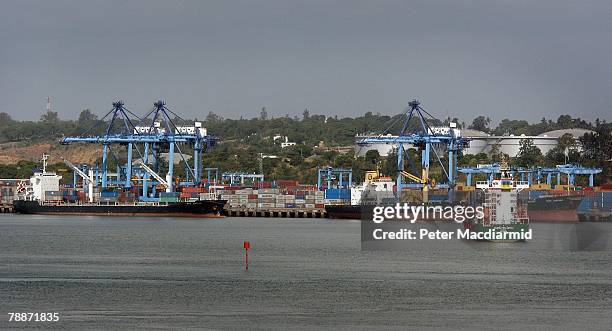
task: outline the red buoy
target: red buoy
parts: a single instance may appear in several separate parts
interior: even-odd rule
[[[250,247],[250,242],[248,241],[244,241],[243,246],[245,250],[245,270],[248,270],[248,250]]]

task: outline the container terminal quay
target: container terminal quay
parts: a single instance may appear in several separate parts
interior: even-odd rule
[[[179,216],[198,217],[247,217],[346,218],[359,219],[363,205],[390,205],[400,202],[431,205],[454,203],[475,203],[482,188],[491,187],[500,171],[520,189],[529,220],[547,222],[612,221],[612,185],[595,181],[603,169],[585,167],[567,162],[553,167],[520,167],[496,163],[465,167],[458,166],[458,156],[463,153],[490,151],[489,141],[502,138],[466,135],[452,121],[445,126],[431,126],[426,112],[415,99],[409,103],[402,119],[404,128],[396,133],[383,132],[356,136],[356,155],[372,149],[397,155],[396,173],[382,173],[377,169],[366,170],[364,182],[354,182],[352,169],[324,166],[317,168],[317,183],[303,183],[290,179],[267,180],[262,172],[251,173],[203,167],[205,156],[221,140],[196,121],[188,126],[175,124],[173,120],[177,115],[162,101],[157,101],[148,113],[139,117],[127,109],[122,101],[113,102],[111,110],[99,120],[107,127],[100,136],[86,130],[79,135],[62,137],[60,144],[86,143],[102,146],[101,164],[75,164],[61,155],[41,155],[40,168],[34,169],[31,178],[0,179],[1,211],[27,214]],[[60,174],[46,169],[49,157],[60,159],[72,173],[72,182],[66,182]],[[555,144],[555,136],[544,135],[536,139],[547,145]],[[512,151],[511,142],[531,138],[511,136],[503,147]],[[409,122],[417,117],[420,124],[417,130],[408,130]],[[434,180],[431,170],[434,166],[443,179]],[[411,169],[411,163],[420,165],[419,173]],[[267,156],[261,153],[259,163]],[[117,168],[110,168],[111,159]],[[174,171],[181,168],[181,177]]]

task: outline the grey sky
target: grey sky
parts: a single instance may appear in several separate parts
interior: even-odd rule
[[[496,121],[506,117],[536,121],[544,116],[553,118],[566,113],[592,120],[597,117],[611,120],[612,64],[612,1],[520,1],[330,1],[309,0],[299,1],[106,1],[3,1],[0,12],[0,86],[1,110],[18,119],[37,119],[44,110],[46,96],[50,95],[61,118],[75,118],[82,109],[89,108],[100,115],[109,109],[112,100],[123,99],[130,110],[142,115],[158,97],[164,99],[170,108],[187,117],[203,118],[210,109],[224,117],[255,117],[264,105],[272,115],[300,115],[306,106],[313,113],[332,115],[360,115],[367,111],[396,115],[412,97],[420,99],[424,107],[438,117],[455,116],[467,121],[479,114],[489,115]]]

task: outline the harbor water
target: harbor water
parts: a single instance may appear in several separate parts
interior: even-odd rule
[[[476,246],[452,240],[446,246],[414,246],[408,251],[360,251],[360,221],[316,219],[258,218],[196,219],[183,218],[87,217],[0,215],[0,328],[114,329],[197,328],[379,328],[472,330],[477,328],[494,329],[558,328],[563,329],[609,329],[612,322],[612,240],[608,240],[612,224],[533,224],[534,240],[524,243],[504,244],[480,243]],[[57,322],[8,322],[8,314],[14,312],[48,312],[60,314]],[[582,245],[576,235],[585,232],[597,233],[596,245]],[[243,243],[250,240],[249,269],[245,272]]]

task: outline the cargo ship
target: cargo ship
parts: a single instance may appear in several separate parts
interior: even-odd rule
[[[527,212],[526,204],[521,201],[519,194],[522,190],[530,188],[528,182],[515,181],[510,173],[507,163],[502,162],[498,178],[491,181],[487,181],[477,182],[476,189],[482,189],[485,195],[485,199],[483,204],[484,210],[484,216],[481,220],[475,219],[463,222],[464,228],[470,230],[471,233],[470,238],[481,241],[502,242],[510,242],[525,241],[525,236],[529,230],[529,218]]]
[[[599,192],[594,192],[584,197],[577,211],[579,222],[612,222],[612,184],[602,185]]]
[[[161,203],[157,203],[141,202],[129,204],[108,204],[102,203],[98,204],[82,203],[44,203],[34,200],[14,200],[13,205],[14,211],[21,214],[76,215],[107,216],[155,216],[178,217],[203,217],[207,218],[220,217],[224,206],[225,202],[221,200],[203,200],[191,202]]]
[[[358,220],[364,217],[370,219],[373,206],[393,206],[398,202],[395,190],[395,182],[391,177],[381,176],[376,171],[368,171],[366,174],[366,181],[361,185],[350,189],[349,203],[341,204],[326,204],[325,208],[328,218],[337,219],[351,219]],[[466,201],[452,201],[448,200],[448,192],[444,192],[443,197],[438,194],[435,199],[424,202],[422,193],[419,190],[418,194],[409,194],[403,195],[402,202],[409,202],[417,205],[421,204],[429,206],[438,206],[442,207],[457,205]],[[438,218],[429,218],[426,220],[435,221],[445,221],[453,219],[444,218],[437,215]]]
[[[160,198],[155,201],[141,201],[137,200],[121,202],[112,197],[102,198],[94,201],[91,190],[89,201],[81,201],[67,198],[60,192],[60,181],[62,177],[53,172],[46,172],[46,159],[43,159],[43,171],[36,170],[28,182],[20,186],[18,198],[13,201],[13,208],[15,212],[23,214],[77,215],[112,216],[155,216],[178,217],[201,217],[205,218],[222,217],[222,212],[227,200],[217,199],[212,199],[181,201],[176,198],[171,201],[167,199]],[[171,195],[175,192],[161,192]]]
[[[583,198],[582,196],[569,194],[571,195],[544,195],[528,201],[528,214],[530,221],[535,222],[578,222],[578,217],[577,210]]]
[[[345,191],[351,195],[346,196],[344,200],[350,201],[350,204],[326,204],[325,209],[328,218],[337,219],[353,219],[358,220],[362,218],[362,212],[364,206],[386,205],[395,203],[395,197],[393,189],[395,182],[389,177],[380,177],[377,171],[373,172],[367,171],[366,176],[367,180],[361,185]]]
[[[328,218],[335,219],[351,219],[358,220],[362,218],[362,205],[326,205],[325,210]]]

